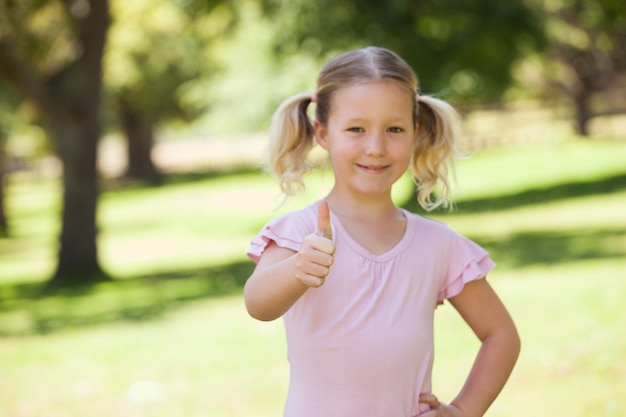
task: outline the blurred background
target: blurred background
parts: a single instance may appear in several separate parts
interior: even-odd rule
[[[271,114],[282,100],[294,94],[314,90],[317,73],[327,58],[349,49],[375,44],[395,50],[409,62],[420,78],[421,91],[451,102],[462,114],[465,134],[460,147],[468,157],[458,160],[456,210],[425,213],[417,206],[409,177],[399,183],[393,194],[401,206],[445,222],[486,247],[499,265],[490,278],[511,310],[522,333],[523,353],[509,383],[487,416],[625,416],[626,412],[626,308],[621,300],[626,293],[626,3],[622,0],[478,0],[474,1],[270,0],[0,0],[0,415],[12,417],[75,416],[280,416],[288,377],[281,323],[256,323],[246,315],[240,292],[254,265],[244,256],[251,238],[270,218],[318,199],[332,186],[332,175],[319,152],[311,156],[318,169],[307,178],[305,193],[283,204],[276,181],[262,171],[261,164]],[[448,402],[460,388],[478,345],[449,305],[438,310],[435,393]]]

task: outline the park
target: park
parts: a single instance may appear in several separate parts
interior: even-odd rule
[[[414,17],[418,9],[387,15],[373,6],[352,22],[354,31],[342,33],[344,13],[355,14],[350,2],[337,2],[336,18],[321,22],[316,14],[327,2],[280,8],[250,0],[233,12],[227,1],[214,8],[198,1],[125,4],[111,0],[112,22],[100,8],[83,9],[79,0],[67,14],[79,24],[85,16],[94,31],[109,32],[108,42],[116,47],[107,51],[102,39],[78,31],[103,51],[104,78],[62,47],[58,61],[40,62],[37,48],[15,52],[11,42],[24,30],[39,42],[52,42],[43,37],[66,10],[60,1],[0,12],[17,32],[0,31],[0,156],[11,162],[0,164],[3,221],[0,238],[0,415],[11,417],[79,416],[172,417],[281,416],[289,375],[282,321],[258,322],[247,315],[242,292],[255,264],[245,256],[251,239],[270,218],[316,201],[333,186],[333,174],[322,152],[313,151],[316,169],[305,178],[305,192],[284,201],[275,179],[261,168],[271,109],[285,96],[312,86],[323,57],[340,47],[378,41],[409,51],[414,45],[400,45],[394,26],[414,18],[428,48],[415,53],[414,62],[422,62],[446,36],[458,45],[464,34],[440,23],[446,14],[435,7],[426,18]],[[520,333],[523,351],[507,384],[486,417],[626,416],[626,321],[626,128],[624,94],[624,21],[609,19],[622,4],[606,0],[582,18],[580,30],[565,40],[554,34],[560,16],[570,16],[568,8],[543,10],[537,2],[512,2],[512,8],[485,15],[484,19],[513,19],[518,26],[506,26],[519,49],[495,44],[497,59],[485,51],[493,32],[478,36],[469,56],[451,45],[443,49],[458,67],[424,66],[423,86],[457,101],[467,131],[457,163],[454,208],[426,212],[418,206],[409,174],[394,186],[393,199],[401,207],[444,223],[486,248],[497,265],[488,278],[511,312]],[[443,402],[453,399],[465,378],[479,343],[448,302],[436,308],[434,390]],[[616,44],[614,71],[594,74],[615,83],[592,87],[575,98],[554,87],[568,76],[582,79],[592,71],[590,61],[567,72],[546,57],[568,40],[579,49],[578,63],[606,52],[607,37],[594,49],[579,39],[591,32],[613,36]],[[149,14],[140,28],[164,46],[162,68],[154,62],[145,39],[132,29],[135,21]],[[227,69],[221,73],[203,62],[190,69],[188,57],[201,55]],[[93,102],[100,95],[75,95],[76,89],[102,89],[102,107]],[[545,71],[546,91],[532,83],[538,67]],[[530,24],[526,13],[540,13],[545,31]],[[103,130],[99,131],[86,123],[102,111]],[[466,18],[467,30],[477,30],[485,21]],[[310,23],[297,32],[296,14]],[[32,19],[33,27],[18,27],[25,15]],[[460,10],[456,18],[477,14],[479,10]],[[138,68],[149,82],[137,83]],[[389,17],[371,25],[377,15]],[[533,84],[532,92],[520,80]]]

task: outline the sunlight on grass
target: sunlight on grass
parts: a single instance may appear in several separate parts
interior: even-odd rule
[[[624,309],[621,298],[626,291],[626,282],[623,272],[626,268],[626,259],[612,262],[576,262],[567,266],[543,267],[520,271],[500,272],[497,268],[489,279],[509,308],[518,326],[522,340],[522,354],[509,383],[490,411],[489,416],[512,416],[532,414],[539,417],[561,415],[581,417],[592,415],[618,417],[626,413],[626,402],[619,396],[626,388],[626,361],[620,359],[626,349],[626,338],[620,330]],[[439,307],[437,314],[436,362],[434,377],[436,391],[449,398],[457,393],[473,358],[471,353],[479,344],[450,306]]]
[[[488,215],[484,212],[478,213],[452,213],[448,215],[433,214],[433,218],[443,221],[456,228],[462,228],[464,232],[476,236],[484,235],[495,236],[504,236],[523,231],[527,232],[531,231],[548,230],[556,231],[569,229],[626,228],[626,190],[607,195],[573,198],[566,200],[521,207],[503,211],[487,211]]]
[[[284,391],[284,382],[287,378],[280,322],[261,325],[248,318],[239,297],[194,304],[157,322],[108,326],[77,332],[65,332],[50,336],[22,338],[11,344],[0,344],[0,357],[10,357],[14,359],[3,367],[0,389],[3,393],[0,408],[11,415],[88,415],[92,417],[118,415],[129,416],[168,416],[183,415],[187,417],[212,415],[229,416],[247,415],[268,416],[277,414]],[[48,387],[40,391],[30,389],[37,386]]]
[[[531,145],[480,151],[466,159],[458,160],[457,165],[457,174],[459,186],[457,199],[466,199],[514,193],[534,187],[548,187],[554,184],[578,181],[593,181],[618,172],[624,173],[626,157],[626,147],[623,142],[590,140],[573,142],[569,140],[545,144],[541,146]]]
[[[618,261],[600,261],[579,262],[531,271],[525,274],[515,274],[515,280],[508,280],[503,290],[517,320],[524,346],[518,369],[514,375],[511,385],[500,401],[503,417],[509,405],[525,406],[524,398],[533,398],[537,405],[532,415],[550,416],[555,415],[582,416],[597,415],[618,417],[626,412],[626,402],[621,394],[626,388],[626,363],[623,359],[623,354],[626,350],[626,338],[622,330],[624,310],[622,296],[626,291],[626,263],[623,258]]]
[[[509,384],[488,413],[493,417],[518,415],[549,416],[563,415],[581,417],[592,415],[618,417],[626,414],[626,403],[621,396],[626,388],[626,362],[622,359],[626,346],[626,333],[616,330],[621,328],[624,311],[621,295],[626,293],[626,283],[623,272],[626,268],[626,260],[609,262],[580,262],[565,266],[536,268],[522,272],[515,271],[502,273],[495,271],[490,280],[509,308],[518,326],[522,340],[522,354]],[[477,343],[451,307],[438,312],[438,333],[436,350],[439,354],[435,367],[435,387],[442,393],[452,397],[458,390],[472,359],[471,350],[477,348]],[[529,399],[538,406],[529,411]]]

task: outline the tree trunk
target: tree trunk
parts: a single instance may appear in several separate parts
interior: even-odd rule
[[[81,20],[77,35],[84,52],[78,61],[48,82],[46,99],[42,101],[43,113],[47,121],[63,165],[63,199],[62,228],[60,237],[57,269],[48,284],[52,287],[82,285],[100,281],[107,278],[100,267],[98,259],[96,213],[99,194],[99,182],[97,172],[97,145],[101,133],[100,118],[100,108],[102,80],[102,59],[109,19],[107,0],[91,0],[89,14]]]
[[[152,122],[139,111],[137,111],[129,101],[121,99],[119,103],[119,108],[121,124],[127,140],[127,146],[128,164],[126,173],[126,177],[139,180],[151,184],[158,184],[162,180],[161,175],[153,163],[151,154],[153,143],[153,127]]]
[[[8,223],[5,208],[5,177],[7,169],[6,153],[4,147],[5,142],[4,138],[0,137],[0,236],[8,236],[9,232],[8,227]],[[2,135],[1,131],[0,135]]]
[[[590,92],[584,91],[575,95],[573,99],[575,110],[575,128],[577,134],[583,137],[588,137],[590,132],[589,131],[589,123],[591,119],[592,115],[589,103],[590,101]]]
[[[100,131],[100,127],[97,118],[97,107],[84,110],[90,115],[72,114],[65,114],[63,118],[59,117],[51,129],[56,137],[58,152],[63,164],[63,198],[62,227],[59,243],[58,262],[56,271],[49,284],[51,286],[71,286],[87,284],[100,281],[106,278],[98,263],[96,214],[99,186],[96,167],[97,147]]]

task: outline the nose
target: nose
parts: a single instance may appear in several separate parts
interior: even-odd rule
[[[386,146],[385,133],[374,132],[368,136],[367,144],[366,149],[366,154],[369,156],[381,156],[385,154],[386,150]]]

